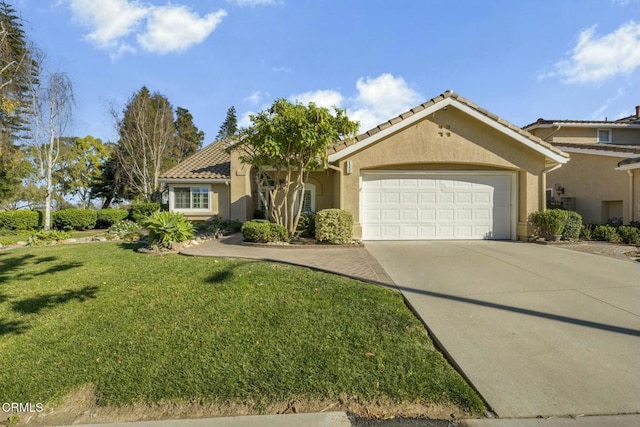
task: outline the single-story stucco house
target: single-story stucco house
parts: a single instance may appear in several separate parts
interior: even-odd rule
[[[568,162],[568,155],[532,134],[494,115],[451,91],[448,91],[360,135],[349,143],[337,142],[328,151],[329,168],[325,170],[312,172],[305,190],[304,210],[318,211],[327,208],[340,208],[352,212],[354,219],[354,237],[369,240],[472,239],[526,239],[529,235],[527,219],[530,213],[545,208],[546,172]],[[213,215],[243,221],[251,218],[255,209],[259,208],[259,199],[249,166],[241,162],[236,152],[225,153],[225,144],[218,142],[211,144],[162,175],[161,181],[168,185],[170,210],[180,212],[195,220],[205,220]]]
[[[606,223],[623,224],[640,220],[640,106],[635,106],[635,114],[614,121],[578,120],[559,120],[539,119],[523,128],[570,155],[570,162],[564,167],[549,172],[547,180],[547,198],[553,202],[581,214],[585,223],[602,224]]]

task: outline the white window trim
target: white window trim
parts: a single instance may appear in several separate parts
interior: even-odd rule
[[[303,214],[316,212],[316,186],[313,184],[307,183],[306,185],[305,183],[304,192],[309,191],[311,200],[310,201],[310,211],[306,212],[304,211],[300,212]],[[297,196],[296,201],[296,202],[294,206],[294,210],[297,211],[298,207],[299,199]]]
[[[212,200],[212,190],[210,185],[175,185],[171,186],[169,198],[170,207],[172,212],[185,213],[207,213],[211,212]],[[190,205],[192,205],[192,195],[191,188],[206,188],[208,195],[208,208],[201,208],[197,209],[189,208],[175,208],[175,194],[174,190],[177,188],[190,188]]]
[[[599,128],[597,130],[597,141],[598,143],[607,144],[611,144],[612,142],[612,131],[611,129]],[[608,140],[606,141],[601,141],[600,138],[600,132],[607,132],[609,136]]]

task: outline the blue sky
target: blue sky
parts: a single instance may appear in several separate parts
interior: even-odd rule
[[[91,135],[112,141],[116,138],[109,110],[111,105],[121,111],[129,97],[143,85],[167,96],[174,106],[186,107],[193,115],[195,124],[206,133],[205,144],[214,139],[229,107],[234,105],[243,124],[249,113],[264,109],[276,98],[289,98],[346,108],[352,118],[362,121],[361,132],[449,89],[521,127],[541,117],[552,119],[614,119],[631,114],[640,102],[640,0],[455,0],[87,0],[9,0],[25,19],[27,35],[46,52],[50,69],[68,72],[73,82],[76,99],[73,124],[67,133],[79,136]]]

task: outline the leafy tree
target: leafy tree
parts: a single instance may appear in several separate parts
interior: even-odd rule
[[[264,189],[268,191],[269,197],[263,201],[268,208],[269,218],[286,227],[290,234],[294,233],[297,227],[302,208],[301,200],[310,170],[325,170],[328,166],[327,149],[341,138],[354,138],[358,128],[358,123],[349,120],[345,111],[335,108],[332,114],[327,108],[319,107],[312,102],[307,106],[300,103],[292,103],[284,99],[279,99],[274,102],[270,108],[256,115],[249,116],[253,126],[243,131],[236,146],[240,150],[240,158],[245,162],[252,165],[261,195]]]
[[[176,110],[175,128],[176,132],[175,140],[171,150],[173,153],[168,160],[167,168],[176,164],[181,160],[197,152],[202,146],[204,138],[204,132],[198,129],[193,122],[193,117],[187,109],[179,107]]]
[[[119,148],[116,152],[116,157],[127,184],[146,201],[159,201],[161,194],[159,177],[164,167],[168,165],[167,159],[172,154],[171,149],[176,134],[173,116],[173,109],[168,99],[160,93],[151,93],[147,87],[143,87],[131,97],[123,112],[122,119],[116,112],[112,111],[112,115],[116,121],[119,135]]]
[[[90,190],[91,198],[100,198],[102,202],[102,209],[109,208],[112,203],[117,202],[124,198],[133,197],[127,190],[125,183],[125,176],[117,160],[116,151],[120,148],[114,144],[107,144],[109,151],[109,155],[99,167],[98,174],[92,182]]]
[[[108,147],[101,140],[89,135],[83,138],[65,138],[61,139],[61,167],[57,170],[56,175],[57,181],[63,193],[78,197],[82,208],[86,209],[90,203],[91,197],[90,190],[94,182],[98,179],[100,172],[99,168],[108,158],[110,151]]]
[[[217,141],[228,139],[237,134],[238,130],[238,127],[236,111],[234,106],[231,106],[227,111],[226,117],[220,128],[216,138]]]

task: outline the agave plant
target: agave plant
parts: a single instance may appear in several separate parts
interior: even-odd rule
[[[149,217],[144,221],[143,226],[149,230],[149,244],[164,247],[168,247],[173,243],[177,243],[192,239],[194,236],[194,229],[193,224],[180,213],[168,212],[156,212]]]

